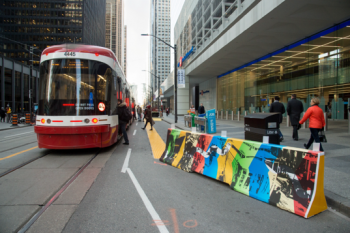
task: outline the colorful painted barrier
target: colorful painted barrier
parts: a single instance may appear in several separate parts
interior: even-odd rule
[[[193,133],[176,129],[168,129],[166,148],[160,159],[163,162],[188,172],[196,172],[228,184],[234,190],[259,200],[304,217],[308,218],[327,209],[327,205],[324,193],[324,153],[279,145],[267,144],[246,140],[222,137],[205,134]]]

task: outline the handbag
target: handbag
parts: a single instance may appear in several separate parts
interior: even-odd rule
[[[321,142],[322,142],[326,143],[327,141],[325,133],[323,129],[319,130],[318,134],[320,141]]]

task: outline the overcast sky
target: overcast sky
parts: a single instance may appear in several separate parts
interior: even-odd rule
[[[150,28],[149,24],[150,20],[150,0],[124,0],[125,7],[124,8],[124,24],[127,25],[127,78],[129,83],[133,84],[146,83],[148,78],[148,72],[142,72],[142,70],[148,70],[149,58],[149,37],[141,37],[141,34],[146,33],[150,33]],[[174,26],[185,0],[171,0],[171,45],[174,45],[173,40]],[[172,59],[170,67],[173,67],[173,61]],[[173,58],[173,52],[171,49],[171,57]],[[142,99],[138,99],[138,103],[141,103]],[[140,97],[141,93],[139,91],[138,96]]]

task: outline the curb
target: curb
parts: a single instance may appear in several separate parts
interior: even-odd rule
[[[10,128],[0,129],[0,131],[10,130],[15,129],[23,128],[33,126],[31,125],[28,125],[24,126],[19,126]]]
[[[170,121],[164,120],[162,117],[162,121],[164,121],[168,123],[169,124],[175,124],[175,128],[181,129],[182,130],[186,130],[182,128],[181,128],[174,123],[168,122]]]
[[[342,214],[350,218],[350,200],[341,196],[330,191],[325,189],[325,191],[324,189],[326,199],[328,206]]]

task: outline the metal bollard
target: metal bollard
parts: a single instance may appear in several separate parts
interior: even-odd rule
[[[256,111],[251,112],[254,114],[255,112]]]
[[[13,114],[12,117],[12,126],[18,126],[17,115],[18,114]]]
[[[247,111],[245,111],[245,116],[247,116]]]
[[[221,121],[223,118],[223,110],[221,110]]]
[[[237,121],[240,121],[240,111],[238,111],[237,116]]]
[[[234,119],[234,115],[232,110],[231,116],[232,114],[231,118],[232,116],[232,122]]]
[[[308,120],[306,120],[302,126],[303,129],[306,129],[308,124]],[[305,112],[303,112],[302,117],[305,115]]]
[[[219,114],[217,110],[216,113],[216,119],[219,119]]]
[[[228,120],[228,111],[226,111],[226,120]]]
[[[288,114],[287,116],[287,120],[286,124],[287,122],[287,127],[291,126],[290,125],[290,118]]]
[[[329,130],[328,129],[328,119],[326,111],[324,114],[325,122],[324,132],[325,131]]]

